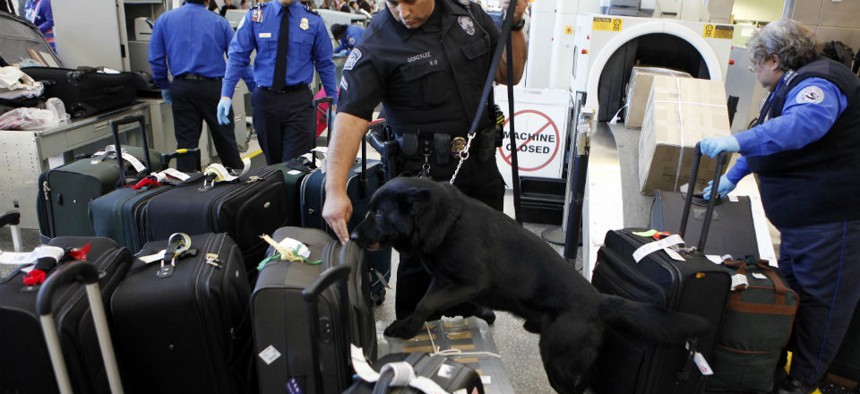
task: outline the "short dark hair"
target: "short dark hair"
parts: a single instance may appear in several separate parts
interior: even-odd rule
[[[185,0],[186,3],[201,4],[205,3],[206,0]]]
[[[331,29],[332,34],[335,39],[338,40],[343,36],[347,28],[347,26],[343,24],[333,24],[330,29]]]

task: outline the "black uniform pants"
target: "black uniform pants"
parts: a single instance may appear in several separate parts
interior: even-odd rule
[[[503,211],[505,188],[504,181],[497,167],[495,156],[482,163],[474,154],[463,165],[454,184],[465,194],[478,200],[499,211]],[[395,313],[397,319],[401,319],[412,313],[430,285],[431,276],[417,258],[401,255],[397,273],[397,287],[395,299]],[[438,319],[439,315],[452,316],[470,316],[475,314],[478,310],[474,304],[469,303],[456,306],[431,317],[430,320]],[[446,177],[440,176],[434,176],[434,180],[441,181],[450,181],[450,174]],[[456,167],[457,160],[452,160],[449,165]],[[408,170],[413,165],[407,164],[407,175],[412,173]],[[431,162],[431,173],[435,173]],[[440,171],[443,175],[447,171]],[[452,168],[449,173],[454,173]]]
[[[175,136],[177,143],[177,149],[188,148],[197,148],[202,132],[202,122],[205,121],[209,128],[216,150],[221,162],[225,166],[233,169],[240,170],[244,167],[240,157],[235,135],[232,109],[230,115],[230,123],[226,125],[219,125],[217,118],[217,106],[220,99],[221,80],[190,80],[174,79],[169,90],[172,97],[172,111],[174,119]],[[196,158],[189,156],[177,158],[177,169],[184,172],[199,171]]]
[[[253,121],[260,145],[269,165],[284,162],[309,152],[315,146],[315,131],[313,101],[313,95],[310,89],[304,85],[296,89],[278,92],[259,87],[253,92]]]

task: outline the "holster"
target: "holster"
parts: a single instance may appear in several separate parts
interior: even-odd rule
[[[480,162],[485,162],[494,158],[495,154],[496,148],[501,145],[497,137],[502,134],[497,132],[497,125],[493,125],[477,132],[477,145],[475,151]]]
[[[383,172],[385,181],[391,180],[399,174],[402,170],[401,165],[402,161],[401,156],[402,156],[401,149],[397,141],[393,138],[393,134],[390,129],[387,127],[376,129],[372,129],[368,135],[367,139],[372,148],[379,152],[381,159],[381,168]]]

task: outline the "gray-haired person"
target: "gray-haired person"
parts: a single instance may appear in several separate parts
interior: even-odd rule
[[[757,174],[763,203],[768,219],[781,231],[779,268],[790,285],[800,295],[800,304],[789,349],[793,351],[790,376],[778,383],[774,392],[780,394],[811,393],[825,374],[840,346],[860,298],[860,190],[860,84],[857,77],[844,65],[820,56],[817,38],[813,32],[798,22],[784,18],[769,24],[753,35],[748,46],[756,79],[771,93],[761,109],[755,126],[731,136],[707,138],[702,141],[702,152],[712,157],[722,152],[739,152],[742,156],[716,186],[720,195],[729,193],[741,178],[751,173]],[[713,184],[705,190],[707,196]]]

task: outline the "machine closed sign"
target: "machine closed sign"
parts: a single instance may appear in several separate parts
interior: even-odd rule
[[[595,17],[593,20],[593,30],[612,31],[618,32],[622,31],[623,25],[623,20],[619,18]]]
[[[704,25],[703,36],[705,38],[728,39],[733,39],[733,33],[734,27],[732,26],[706,24]]]

